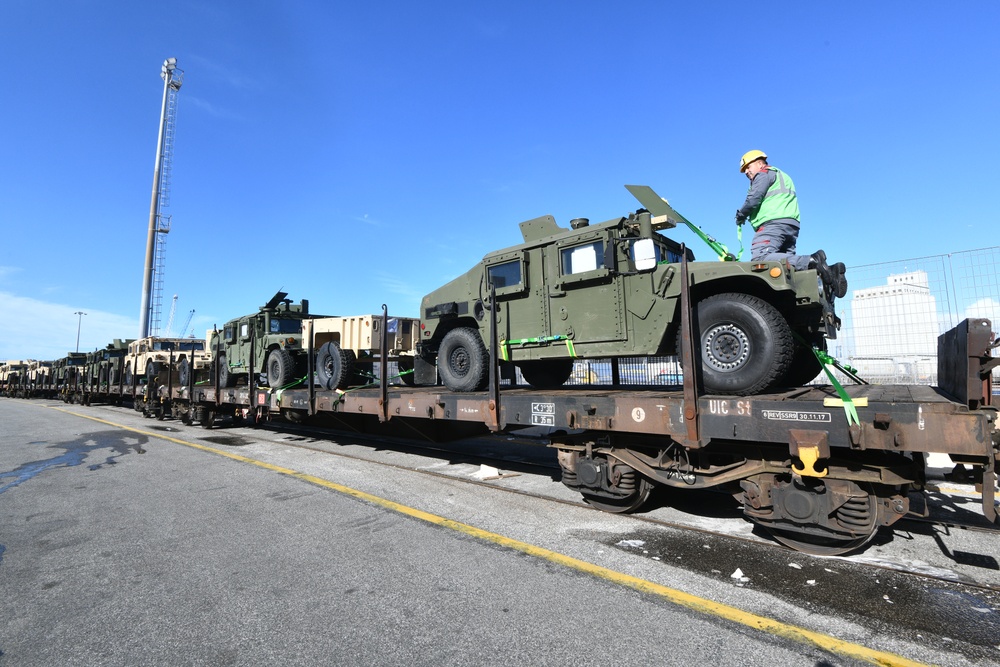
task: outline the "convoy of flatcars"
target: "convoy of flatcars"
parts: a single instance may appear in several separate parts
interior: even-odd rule
[[[113,341],[103,348],[50,361],[8,361],[0,367],[0,392],[3,396],[53,398],[82,403],[128,404],[148,416],[210,427],[225,419],[251,424],[266,420],[306,421],[358,432],[388,433],[403,423],[407,432],[438,439],[530,429],[556,450],[563,481],[596,507],[613,513],[639,510],[656,486],[726,491],[741,503],[745,517],[794,550],[837,555],[865,546],[880,529],[908,515],[911,494],[924,489],[926,453],[941,452],[970,468],[981,491],[984,516],[996,522],[995,465],[1000,439],[991,384],[997,341],[988,319],[966,320],[939,340],[939,386],[839,384],[806,385],[831,362],[824,352],[839,327],[832,286],[820,270],[796,271],[782,262],[694,262],[692,252],[658,233],[677,223],[677,214],[656,197],[640,199],[647,209],[593,226],[581,218],[564,230],[549,215],[522,223],[523,244],[487,255],[474,269],[422,299],[420,318],[390,317],[384,305],[380,316],[330,317],[309,314],[307,301],[293,305],[281,291],[253,314],[235,318],[203,339],[157,338]],[[666,355],[678,358],[679,370],[651,383],[632,382],[627,369]],[[608,382],[595,386],[587,370],[593,359],[608,365]]]

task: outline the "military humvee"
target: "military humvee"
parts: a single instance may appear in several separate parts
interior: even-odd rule
[[[558,226],[551,215],[520,223],[524,244],[489,253],[469,272],[425,296],[421,304],[421,339],[418,347],[417,384],[434,384],[434,362],[444,384],[452,391],[482,391],[488,380],[490,317],[497,317],[500,358],[516,364],[525,380],[536,388],[557,388],[571,376],[574,358],[677,355],[680,318],[680,245],[659,233],[684,219],[647,186],[627,186],[645,207],[627,216],[592,225],[585,219],[571,220],[571,230]],[[695,366],[702,388],[709,393],[749,395],[777,386],[798,386],[814,378],[821,368],[809,346],[816,345],[825,350],[827,338],[835,338],[840,322],[834,311],[834,285],[826,285],[815,270],[793,271],[783,262],[691,261],[689,267],[696,355]],[[495,303],[490,302],[491,286],[495,291]]]
[[[306,352],[302,344],[302,320],[323,316],[308,314],[308,300],[303,299],[299,304],[291,304],[285,292],[279,291],[256,313],[233,319],[225,324],[222,332],[213,332],[210,348],[219,366],[219,387],[234,387],[240,378],[249,378],[251,373],[265,374],[268,386],[277,388],[290,384],[294,379],[304,376],[306,371]],[[251,359],[251,340],[253,340],[253,358]]]
[[[377,315],[360,315],[362,316],[316,318],[303,322],[303,338],[307,341],[311,338],[316,357],[316,381],[326,389],[344,388],[352,384],[366,384],[370,379],[363,374],[364,367],[372,365],[374,359],[381,353],[382,317]],[[400,380],[406,384],[412,384],[413,355],[419,322],[416,318],[387,317],[385,336],[387,361],[396,361]]]
[[[171,358],[181,374],[179,381],[181,385],[187,384],[185,373],[193,357],[196,361],[209,354],[205,351],[205,343],[204,339],[180,338],[166,338],[151,336],[129,342],[124,361],[124,383],[128,385],[137,384],[144,378],[148,381],[157,376],[163,371],[169,371]],[[160,378],[161,382],[165,384],[165,378]]]

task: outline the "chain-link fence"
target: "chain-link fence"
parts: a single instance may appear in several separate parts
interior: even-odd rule
[[[838,313],[844,322],[838,339],[830,343],[830,353],[857,369],[859,375],[870,382],[880,384],[937,384],[937,337],[967,318],[988,318],[995,332],[1000,324],[1000,246],[984,249],[853,267],[848,269],[849,293],[838,304]]]

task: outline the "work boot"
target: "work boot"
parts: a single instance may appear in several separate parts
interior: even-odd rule
[[[831,269],[837,276],[835,284],[834,292],[837,297],[841,298],[845,296],[847,291],[848,285],[846,278],[846,267],[844,263],[838,262],[831,266]]]
[[[837,287],[837,275],[826,262],[826,253],[821,249],[811,255],[810,268],[814,268],[819,274],[825,284],[833,290]]]

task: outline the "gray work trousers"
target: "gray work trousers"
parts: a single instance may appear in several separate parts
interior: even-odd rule
[[[796,249],[797,237],[799,233],[799,224],[792,219],[780,219],[767,222],[756,231],[753,237],[751,247],[751,261],[779,261],[787,259],[789,264],[793,269],[800,270],[808,269],[813,257],[807,255],[796,255]]]

